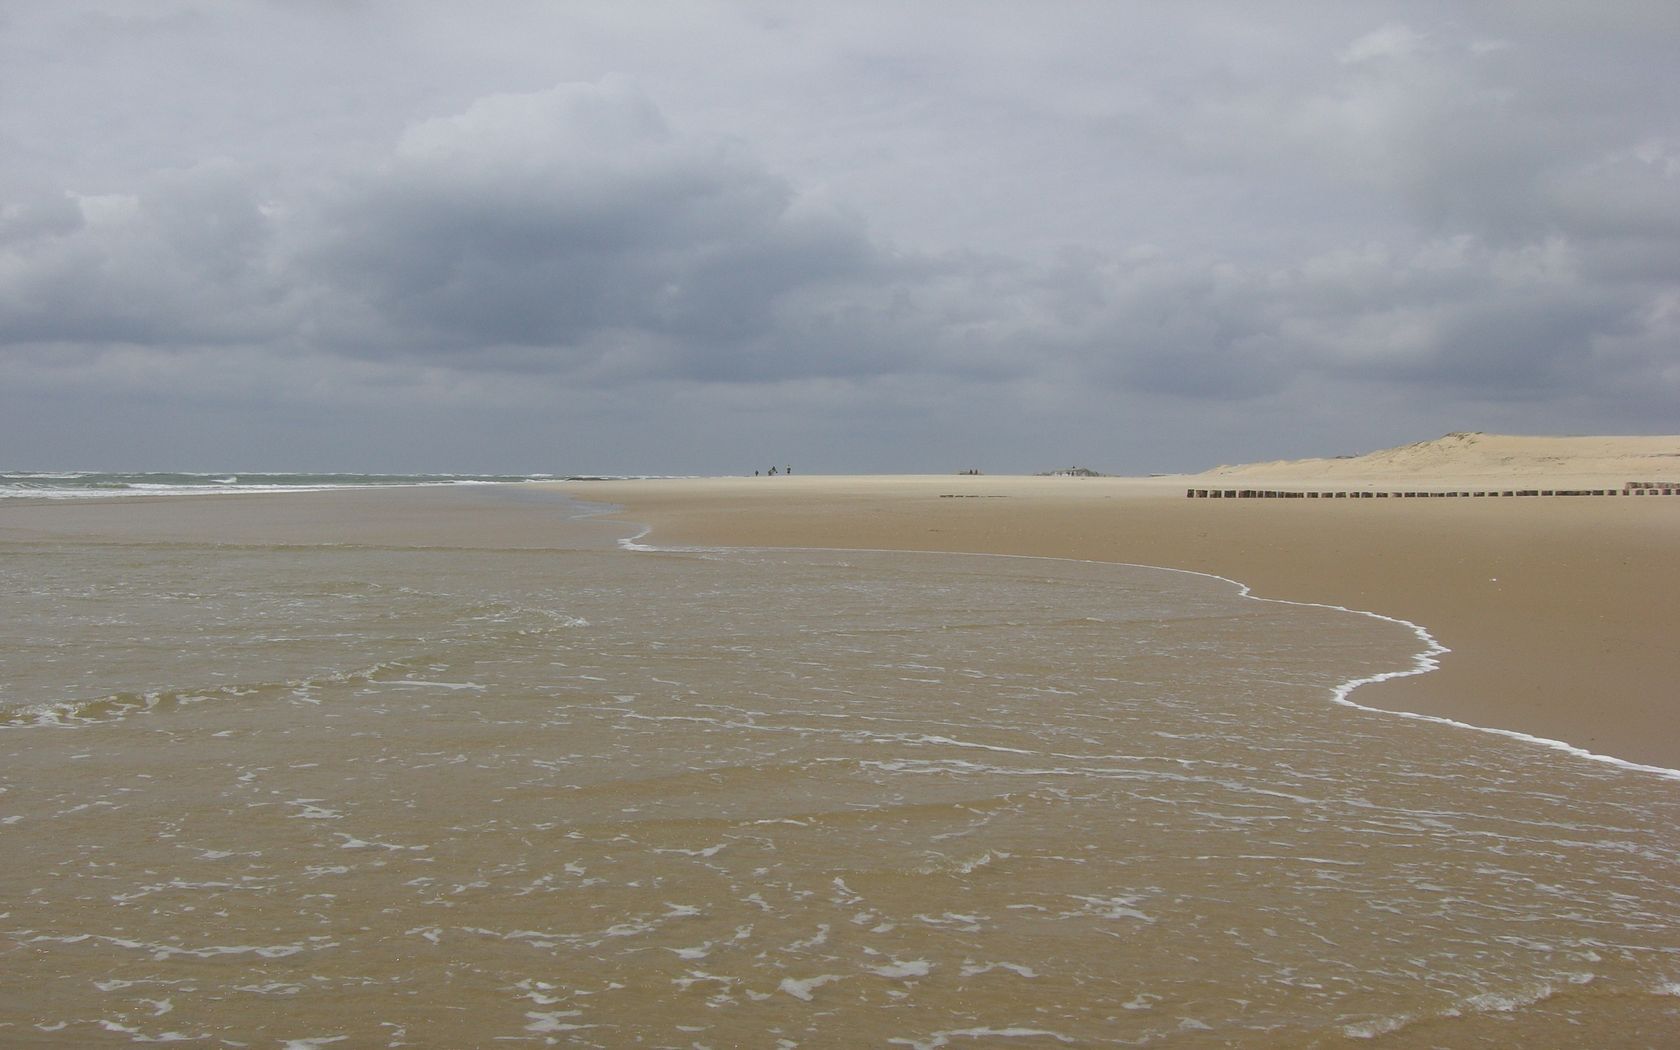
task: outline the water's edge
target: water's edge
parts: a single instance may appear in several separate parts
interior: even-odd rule
[[[1332,690],[1332,702],[1364,712],[1438,724],[1464,730],[1491,734],[1560,752],[1578,758],[1680,782],[1680,769],[1641,763],[1590,751],[1565,741],[1502,728],[1481,725],[1432,714],[1364,705],[1350,698],[1352,693],[1362,686],[1395,679],[1422,675],[1440,668],[1440,657],[1453,651],[1438,641],[1425,626],[1401,618],[1327,603],[1298,601],[1257,595],[1244,582],[1204,571],[1152,565],[1050,556],[952,551],[905,551],[878,548],[742,547],[646,544],[641,541],[652,532],[651,526],[625,523],[641,530],[617,543],[625,551],[649,553],[678,553],[742,551],[775,551],[825,553],[930,554],[1045,561],[1138,568],[1195,576],[1220,581],[1236,588],[1240,597],[1256,601],[1297,607],[1328,609],[1393,623],[1411,630],[1425,647],[1414,656],[1413,668],[1351,679]],[[609,513],[623,508],[610,507],[600,513]]]

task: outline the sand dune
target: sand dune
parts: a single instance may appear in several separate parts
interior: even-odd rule
[[[1455,433],[1436,439],[1349,457],[1307,459],[1218,466],[1196,477],[1253,481],[1377,484],[1384,482],[1455,483],[1543,484],[1548,486],[1619,487],[1625,481],[1680,481],[1680,436],[1613,436],[1552,437]]]

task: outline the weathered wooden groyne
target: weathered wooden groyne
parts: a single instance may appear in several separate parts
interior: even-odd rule
[[[1510,489],[1446,490],[1303,490],[1190,488],[1185,495],[1189,498],[1342,499],[1530,497],[1577,496],[1680,496],[1680,482],[1644,482],[1630,481],[1618,489]]]

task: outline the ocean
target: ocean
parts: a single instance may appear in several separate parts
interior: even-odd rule
[[[545,474],[366,474],[338,473],[226,472],[205,473],[165,472],[13,471],[0,471],[0,498],[61,499],[121,496],[150,496],[301,492],[400,487],[497,484],[563,480],[592,480],[599,476],[588,477]]]
[[[458,543],[305,542],[0,528],[0,1046],[98,1047],[163,1042],[232,1047],[746,1046],[1597,1047],[1674,1045],[1680,1026],[1680,792],[1675,781],[1494,735],[1336,704],[1351,682],[1421,669],[1430,647],[1411,625],[1336,609],[1252,600],[1230,581],[1166,570],[1025,558],[855,552],[645,549],[557,501],[543,546]],[[491,521],[509,485],[471,493]]]

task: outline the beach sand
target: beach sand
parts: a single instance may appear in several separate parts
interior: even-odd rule
[[[1295,487],[1617,487],[1627,480],[1677,480],[1680,438],[1578,439],[1573,455],[1569,439],[1488,438],[1472,434],[1393,451],[1372,459],[1307,461],[1161,478],[935,476],[720,478],[571,483],[564,488],[580,498],[620,505],[620,517],[652,527],[647,542],[680,545],[820,547],[1000,553],[1148,564],[1216,574],[1249,584],[1256,595],[1377,612],[1420,624],[1450,650],[1435,673],[1363,687],[1353,699],[1364,705],[1421,713],[1539,736],[1637,763],[1680,769],[1680,644],[1680,496],[1392,500],[1186,500],[1187,486],[1280,484]]]
[[[546,484],[0,502],[9,650],[1,820],[17,827],[0,862],[0,970],[19,991],[0,1013],[0,1043],[91,1046],[195,1036],[248,1045],[377,1045],[397,1037],[437,1047],[562,1039],[610,1044],[944,1044],[1038,1031],[1043,1042],[1299,1045],[1656,1047],[1676,1028],[1675,781],[1557,755],[1526,742],[1333,706],[1329,691],[1352,676],[1406,670],[1419,639],[1368,617],[1239,601],[1226,583],[1068,562],[841,554],[630,555],[612,548],[649,524],[644,543],[861,547],[995,552],[1179,566],[1248,582],[1260,593],[1411,618],[1454,648],[1439,672],[1358,689],[1353,699],[1510,727],[1644,763],[1680,767],[1666,702],[1673,694],[1680,497],[1369,500],[1186,500],[1187,478],[796,477],[564,483],[563,493],[618,506],[616,524]],[[1381,464],[1337,478],[1337,485],[1381,484]]]

